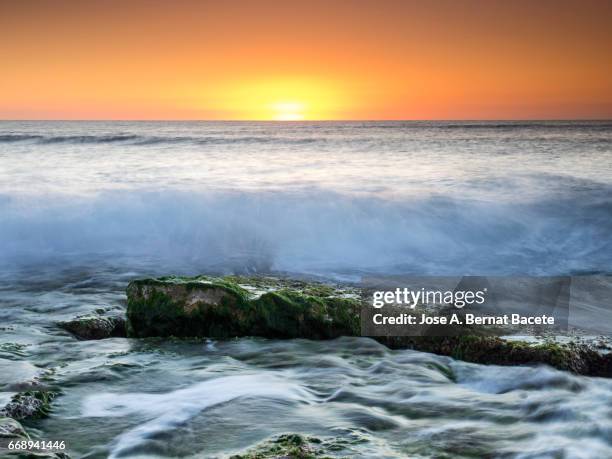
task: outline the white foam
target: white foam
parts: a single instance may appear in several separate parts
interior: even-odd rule
[[[186,422],[207,408],[242,397],[250,397],[308,401],[313,397],[298,384],[285,377],[282,378],[267,374],[250,374],[244,375],[222,377],[201,382],[175,391],[158,394],[136,393],[108,393],[96,394],[86,397],[83,402],[82,413],[83,417],[120,417],[137,414],[151,419],[123,433],[116,438],[109,457],[114,458],[121,456],[125,452],[143,443],[152,436],[172,429]]]
[[[603,209],[584,205],[580,211],[568,210],[576,203],[519,205],[475,202],[449,198],[441,199],[420,198],[401,201],[343,195],[313,190],[307,194],[255,192],[251,193],[167,191],[163,194],[141,191],[115,191],[78,199],[58,196],[43,196],[0,201],[0,266],[13,267],[23,264],[48,265],[54,261],[69,260],[74,263],[96,264],[98,260],[115,261],[122,257],[126,267],[133,270],[154,257],[147,266],[164,266],[165,270],[194,272],[212,270],[266,272],[272,270],[320,275],[356,273],[407,273],[445,275],[564,274],[577,270],[602,270],[610,267],[612,254],[607,236],[612,229],[612,221]]]

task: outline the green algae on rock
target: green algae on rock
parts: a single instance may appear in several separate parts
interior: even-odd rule
[[[0,410],[0,416],[6,416],[18,420],[33,418],[39,418],[46,417],[49,413],[51,409],[51,401],[59,394],[55,391],[35,390],[20,392],[13,396],[8,404],[4,408]]]
[[[545,364],[558,369],[584,375],[612,377],[612,354],[603,354],[586,345],[566,344],[554,342],[549,342],[536,344],[518,340],[511,340],[498,337],[466,335],[449,337],[378,337],[377,340],[391,348],[400,349],[409,348],[425,352],[449,356],[459,360],[482,364],[509,365]]]
[[[330,459],[326,452],[329,448],[325,441],[314,437],[307,437],[297,434],[284,434],[274,439],[266,441],[243,453],[231,456],[230,459]]]
[[[357,295],[352,295],[350,291],[321,284],[270,278],[254,278],[231,276],[221,278],[217,277],[198,276],[194,277],[169,277],[133,281],[128,286],[127,330],[130,337],[166,336],[227,338],[241,336],[257,336],[271,338],[329,339],[344,336],[358,336],[360,331],[359,325],[360,303]]]

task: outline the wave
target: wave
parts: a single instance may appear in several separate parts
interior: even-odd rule
[[[565,130],[569,129],[588,130],[612,130],[612,123],[608,121],[588,122],[573,121],[571,122],[548,121],[538,122],[526,122],[508,121],[506,122],[477,122],[455,123],[443,123],[436,125],[441,128],[448,129],[493,129],[498,130],[511,129],[558,129]]]
[[[4,135],[0,135],[0,143],[7,143],[33,141],[40,144],[68,143],[77,144],[105,143],[122,142],[136,140],[140,136],[127,134],[123,135],[71,135],[49,136],[34,134],[6,134]]]
[[[334,125],[334,129],[412,129],[438,129],[442,130],[447,129],[489,129],[494,130],[517,129],[560,129],[565,130],[570,129],[585,130],[604,130],[608,131],[612,130],[612,122],[609,120],[594,120],[592,121],[387,121],[340,123]]]
[[[215,145],[240,143],[251,144],[281,144],[286,145],[307,144],[326,140],[319,137],[293,137],[271,136],[152,136],[129,134],[99,135],[70,135],[50,136],[34,134],[6,134],[0,136],[0,143],[33,142],[37,144],[97,144],[120,143],[142,146],[151,145],[188,143],[198,145],[217,144]]]
[[[135,143],[139,145],[176,144],[177,143],[191,143],[199,145],[216,144],[233,144],[237,143],[252,144],[274,144],[276,143],[285,145],[306,144],[317,142],[325,139],[312,137],[300,138],[279,137],[271,136],[216,136],[194,137],[185,136],[173,137],[156,137],[144,137]]]
[[[11,143],[30,143],[38,145],[67,144],[113,144],[146,146],[151,145],[172,145],[181,144],[206,145],[245,144],[251,145],[266,144],[298,145],[333,140],[343,144],[349,142],[369,140],[393,140],[378,137],[375,131],[380,130],[401,132],[411,135],[422,130],[426,138],[434,132],[442,136],[449,135],[456,136],[458,131],[472,136],[476,130],[493,135],[506,135],[515,130],[519,135],[543,133],[547,136],[553,133],[570,139],[576,133],[601,136],[601,141],[607,141],[612,130],[612,122],[608,121],[418,121],[331,122],[306,122],[288,125],[273,123],[231,123],[136,123],[119,128],[107,123],[76,124],[67,128],[57,123],[40,123],[24,129],[17,126],[0,134],[0,144]],[[364,139],[372,133],[372,138]]]
[[[23,141],[43,139],[45,137],[41,135],[25,134],[5,134],[0,136],[0,143],[21,142]]]
[[[48,264],[54,260],[68,260],[75,263],[121,260],[134,268],[147,263],[165,271],[284,272],[338,277],[368,274],[495,275],[564,275],[585,272],[609,273],[612,265],[612,203],[598,194],[589,200],[572,198],[524,203],[483,202],[445,197],[426,197],[397,200],[341,195],[334,192],[313,190],[309,192],[295,192],[117,191],[81,198],[53,196],[23,197],[0,196],[0,213],[4,217],[0,232],[0,265]]]
[[[109,143],[131,141],[136,139],[140,136],[127,134],[125,135],[73,135],[59,136],[43,137],[37,140],[41,143],[72,143],[76,144],[85,143]]]

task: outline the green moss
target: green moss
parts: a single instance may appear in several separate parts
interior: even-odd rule
[[[293,459],[319,459],[330,458],[325,453],[326,448],[323,441],[317,438],[311,437],[307,437],[297,434],[284,434],[272,440],[267,441],[244,453],[231,456],[231,459],[270,459],[274,458]]]
[[[359,333],[359,302],[352,299],[330,296],[331,287],[316,287],[317,295],[306,294],[300,289],[289,287],[290,281],[274,281],[264,277],[258,285],[247,284],[253,288],[265,288],[264,293],[259,296],[249,293],[242,285],[251,279],[238,277],[210,278],[201,276],[194,278],[182,278],[172,277],[131,282],[128,288],[128,334],[135,337],[156,336],[192,336],[225,338],[237,336],[259,336],[275,338],[301,338],[324,339],[346,335],[353,336]]]
[[[233,282],[230,278],[217,278],[205,276],[183,277],[185,276],[167,276],[154,279],[146,279],[131,281],[128,288],[142,289],[144,287],[161,287],[176,286],[183,287],[188,291],[196,289],[206,289],[221,288],[239,297],[248,298],[248,292],[240,286],[237,282]]]
[[[345,335],[354,335],[358,322],[358,306],[349,300],[326,298],[307,295],[288,289],[284,289],[274,292],[268,292],[250,303],[254,309],[254,317],[257,322],[253,324],[252,329],[263,336],[285,338],[298,338],[325,339]]]
[[[18,393],[13,396],[10,402],[0,412],[3,415],[17,420],[28,419],[36,419],[48,416],[51,410],[51,401],[59,394],[54,391],[31,390]]]
[[[181,278],[175,277],[135,281],[128,285],[128,336],[140,337],[149,336],[202,336],[225,337],[236,336],[240,331],[239,324],[236,319],[240,311],[245,310],[249,294],[236,284],[222,280],[214,280],[200,276],[193,278]],[[191,305],[188,301],[194,292],[207,293],[218,297],[219,304],[213,304],[201,301]]]
[[[498,337],[468,335],[449,337],[382,337],[377,339],[382,343],[394,348],[410,348],[421,351],[450,356],[456,359],[483,364],[508,365],[546,364],[561,370],[571,371],[580,374],[604,376],[612,374],[611,359],[608,355],[602,355],[585,346],[570,346],[553,342],[534,344],[522,341],[505,340]]]

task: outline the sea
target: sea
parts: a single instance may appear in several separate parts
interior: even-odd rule
[[[1,121],[0,126],[0,406],[38,377],[60,391],[49,417],[25,422],[33,439],[66,441],[67,452],[76,458],[226,458],[285,433],[296,433],[334,443],[329,457],[400,458],[597,458],[612,457],[612,380],[571,375],[545,366],[502,367],[478,365],[410,350],[390,350],[368,338],[345,338],[322,342],[244,338],[225,341],[169,339],[78,341],[57,327],[56,322],[99,310],[120,313],[126,308],[125,288],[130,280],[156,275],[237,274],[285,276],[340,283],[357,283],[367,276],[606,276],[612,274],[612,121],[517,121],[239,122]]]

